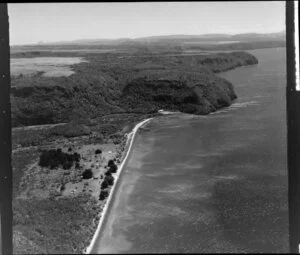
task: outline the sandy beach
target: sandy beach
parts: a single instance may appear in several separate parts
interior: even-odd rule
[[[100,232],[102,224],[106,216],[107,210],[108,207],[112,200],[113,195],[119,179],[119,177],[121,174],[124,166],[129,154],[132,147],[133,143],[136,133],[140,127],[149,122],[152,118],[147,118],[149,119],[144,120],[136,125],[131,132],[127,135],[127,139],[126,143],[125,148],[127,148],[126,153],[123,157],[122,161],[118,169],[117,173],[114,174],[115,182],[109,194],[109,196],[107,200],[101,213],[100,219],[95,233],[93,237],[89,246],[84,250],[84,254],[90,254],[95,244],[96,239]]]

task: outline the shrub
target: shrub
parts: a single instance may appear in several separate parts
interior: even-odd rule
[[[113,160],[109,160],[107,166],[110,167],[110,166],[115,164]]]
[[[101,154],[102,152],[102,150],[101,149],[97,149],[95,152],[95,154]]]
[[[117,165],[114,164],[110,166],[109,171],[112,173],[116,173],[118,168]]]
[[[103,200],[108,197],[108,191],[106,190],[101,190],[99,197],[99,200]]]
[[[108,187],[108,183],[107,180],[104,180],[101,184],[101,189],[106,189]]]
[[[106,176],[104,180],[106,180],[109,186],[112,186],[114,183],[114,177],[112,176]]]
[[[93,173],[91,169],[85,169],[82,174],[83,179],[89,179],[93,177]]]
[[[111,176],[112,174],[113,173],[109,170],[108,169],[105,173],[105,176]]]

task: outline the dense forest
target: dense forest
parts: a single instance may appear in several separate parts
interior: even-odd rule
[[[205,114],[224,106],[228,106],[236,96],[230,83],[214,74],[240,66],[256,64],[258,60],[252,55],[245,52],[234,52],[230,53],[217,53],[206,55],[162,54],[137,54],[133,55],[113,54],[87,54],[84,58],[88,61],[72,66],[75,73],[68,77],[43,77],[42,72],[29,76],[20,75],[12,77],[11,101],[12,105],[12,126],[47,124],[71,121],[75,117],[83,116],[93,118],[107,114],[116,113],[151,113],[161,108],[168,110],[179,110],[185,112],[199,114]]]

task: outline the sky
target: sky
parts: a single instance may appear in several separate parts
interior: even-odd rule
[[[190,34],[225,33],[229,34],[246,33],[270,33],[285,30],[285,1],[258,1],[236,2],[224,1],[222,2],[130,2],[124,3],[118,2],[100,3],[8,3],[8,9],[10,29],[10,45],[16,45],[29,44],[41,42],[48,42],[67,41],[79,39],[134,38],[158,35],[183,34]]]

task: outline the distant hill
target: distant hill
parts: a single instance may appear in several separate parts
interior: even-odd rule
[[[82,55],[94,53],[98,53],[135,54],[151,54],[155,53],[159,54],[166,53],[183,53],[193,51],[235,51],[257,49],[281,47],[285,47],[285,31],[265,34],[253,33],[237,34],[233,35],[223,34],[183,35],[172,35],[154,36],[132,39],[127,38],[113,39],[87,39],[50,43],[42,43],[33,45],[15,46],[11,46],[11,55],[15,57],[25,57],[30,53],[36,52],[36,56],[42,52],[59,52],[63,54],[67,52],[76,52]]]
[[[157,36],[153,36],[134,39],[137,41],[146,42],[157,42],[166,40],[193,41],[197,40],[197,41],[201,40],[206,41],[232,41],[236,40],[243,41],[251,41],[272,40],[285,40],[285,31],[280,31],[282,32],[272,33],[268,33],[264,34],[258,33],[247,33],[230,35],[228,34],[214,34],[192,35],[173,35]]]
[[[156,43],[168,41],[178,42],[193,41],[198,40],[205,41],[232,41],[237,40],[245,42],[246,41],[251,42],[249,41],[276,40],[285,40],[285,31],[281,31],[274,33],[252,33],[232,34],[234,35],[226,34],[211,34],[189,35],[181,34],[169,35],[165,35],[151,36],[132,39],[133,38],[103,39],[81,39],[69,41],[64,41],[52,42],[48,43],[46,42],[29,45],[23,45],[24,46],[34,46],[41,45],[45,46],[58,45],[116,45],[123,44],[146,43]],[[17,46],[12,47],[18,47],[23,46],[21,45]]]
[[[231,40],[232,39],[243,41],[253,41],[278,40],[285,40],[285,35],[286,37],[285,31],[280,31],[282,32],[264,34],[254,33],[243,34],[239,34],[231,36]]]

